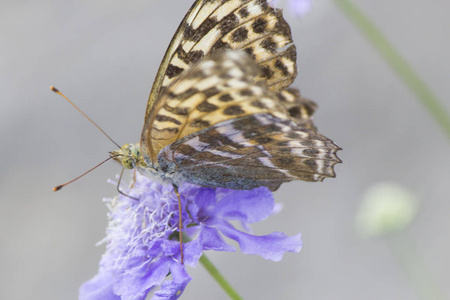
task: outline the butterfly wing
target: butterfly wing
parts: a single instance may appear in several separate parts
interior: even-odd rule
[[[340,148],[327,138],[315,131],[296,125],[293,121],[280,119],[268,114],[255,114],[222,122],[190,135],[163,149],[159,157],[160,166],[170,171],[176,171],[177,180],[186,181],[202,186],[221,187],[235,189],[250,189],[261,186],[265,186],[272,190],[276,190],[282,183],[294,180],[315,181],[321,181],[327,177],[335,177],[333,166],[341,161],[335,154]]]
[[[161,144],[153,146],[151,137],[153,133],[152,125],[167,99],[163,96],[166,92],[168,87],[186,70],[202,59],[219,49],[241,49],[247,52],[255,60],[259,70],[257,75],[251,79],[255,81],[263,80],[268,88],[274,91],[283,90],[293,82],[297,73],[295,47],[292,43],[291,33],[288,25],[282,17],[281,10],[275,9],[269,6],[266,0],[197,0],[190,9],[177,30],[164,57],[152,88],[147,107],[144,127],[141,138],[141,146],[144,155],[154,162]]]
[[[290,118],[299,125],[316,131],[316,128],[312,121],[312,116],[315,111],[317,107],[316,103],[312,101],[301,96],[299,90],[294,88],[289,88],[278,93],[278,97],[283,106],[287,109]]]
[[[274,92],[262,81],[254,82],[258,72],[258,67],[249,55],[241,51],[217,52],[186,71],[171,85],[162,99],[164,106],[160,109],[152,125],[152,146],[157,149],[159,166],[165,173],[176,174],[178,180],[186,181],[205,186],[216,186],[237,189],[249,189],[262,185],[274,190],[283,182],[299,179],[309,181],[319,181],[326,177],[334,177],[333,166],[340,161],[335,154],[339,148],[331,141],[317,132],[310,118],[314,107],[312,103],[304,99],[294,90]]]

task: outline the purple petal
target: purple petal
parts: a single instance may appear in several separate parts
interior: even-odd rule
[[[187,197],[190,197],[192,201],[188,201],[191,203],[187,206],[190,212],[194,223],[201,223],[200,217],[205,216],[211,216],[209,212],[216,204],[215,194],[215,190],[210,188],[192,188],[195,186],[186,184],[182,187],[191,188],[190,192]]]
[[[236,250],[234,247],[226,243],[216,228],[211,227],[207,226],[202,226],[202,229],[201,234],[203,237],[203,249],[205,250],[226,251],[231,252],[235,252]]]
[[[240,231],[236,229],[228,223],[223,222],[223,223],[217,225],[222,234],[238,242],[243,253],[248,254],[258,255],[268,260],[277,261],[281,260],[285,252],[300,252],[302,245],[301,234],[298,234],[291,237],[286,236],[284,233],[278,232],[274,232],[268,235],[262,236],[254,236]]]
[[[172,259],[170,258],[164,258],[151,263],[144,263],[138,268],[130,269],[126,269],[120,280],[114,290],[115,293],[119,295],[124,299],[145,299],[148,291],[156,286],[161,285],[164,280],[167,276],[169,272],[169,266]]]
[[[290,0],[289,3],[289,10],[293,12],[294,14],[298,16],[302,16],[309,12],[311,10],[312,4],[312,0]]]
[[[229,220],[237,220],[246,223],[252,223],[264,220],[271,215],[274,209],[274,199],[272,194],[266,187],[262,187],[251,190],[233,190],[218,188],[216,193],[216,197],[218,202],[214,209],[209,213],[212,215]]]
[[[163,256],[174,256],[180,253],[180,243],[177,241],[168,240],[164,240],[162,243],[162,247],[161,248]]]
[[[173,300],[178,299],[183,292],[187,284],[190,282],[191,278],[186,271],[183,265],[177,262],[170,262],[170,270],[172,277],[172,281],[166,281],[161,285],[161,289],[157,291],[151,299],[154,300]]]
[[[195,267],[202,254],[203,250],[203,241],[201,236],[198,237],[198,238],[189,242],[184,244],[184,263],[190,266]]]

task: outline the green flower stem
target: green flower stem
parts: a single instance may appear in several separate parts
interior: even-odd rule
[[[388,236],[387,240],[395,257],[418,296],[422,299],[426,300],[431,299],[436,300],[447,299],[439,288],[429,271],[416,244],[414,243],[413,239],[408,236],[406,232],[403,232],[394,236]]]
[[[228,282],[220,273],[219,271],[212,263],[207,257],[204,253],[203,253],[199,260],[200,262],[204,267],[216,281],[229,296],[231,299],[236,300],[243,300],[243,299],[233,288]],[[182,236],[183,242],[187,242],[191,240],[190,239],[187,235],[183,233]]]
[[[239,295],[232,287],[225,278],[221,275],[219,271],[206,256],[207,255],[203,254],[200,259],[199,261],[222,288],[229,296],[231,299],[236,300],[240,300],[244,299],[239,296]]]
[[[450,117],[445,108],[433,93],[429,87],[423,82],[408,63],[395,49],[371,21],[351,1],[345,0],[335,0],[335,2],[340,8],[354,23],[363,33],[393,69],[413,92],[432,115],[436,121],[442,128],[450,140]]]

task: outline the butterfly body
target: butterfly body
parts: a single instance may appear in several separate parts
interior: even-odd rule
[[[295,45],[293,45],[289,27],[283,18],[280,11],[269,6],[266,0],[197,0],[193,5],[180,25],[168,49],[158,72],[149,98],[140,145],[127,145],[110,154],[126,168],[136,167],[144,175],[168,183],[177,185],[182,182],[188,182],[202,186],[238,189],[252,189],[263,185],[274,191],[284,182],[295,180],[320,181],[327,177],[335,177],[333,166],[341,160],[335,154],[340,148],[329,139],[318,133],[311,117],[317,106],[313,102],[300,96],[298,90],[289,88],[297,73]]]

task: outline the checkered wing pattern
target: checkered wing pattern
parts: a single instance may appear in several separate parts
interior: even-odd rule
[[[295,45],[294,47],[289,26],[282,17],[281,10],[272,8],[265,0],[197,0],[189,10],[176,32],[164,57],[152,88],[147,107],[144,127],[141,138],[141,143],[145,152],[154,158],[150,153],[157,151],[149,146],[151,131],[150,124],[154,122],[158,111],[162,106],[163,99],[168,87],[185,71],[201,60],[217,50],[232,49],[242,50],[251,55],[259,69],[257,76],[253,77],[254,81],[264,81],[269,90],[280,91],[288,87],[294,80],[297,74]]]
[[[156,120],[153,124],[152,145],[157,149],[159,166],[164,170],[175,172],[182,180],[205,186],[222,187],[237,189],[249,189],[259,186],[266,186],[275,191],[281,183],[297,179],[308,181],[319,181],[327,177],[334,177],[333,166],[340,161],[335,154],[339,148],[330,140],[315,131],[309,118],[313,105],[303,98],[294,90],[274,92],[262,81],[255,82],[254,78],[258,76],[258,69],[250,55],[240,51],[225,51],[216,53],[185,72],[171,85],[163,99],[164,105],[158,112]]]

